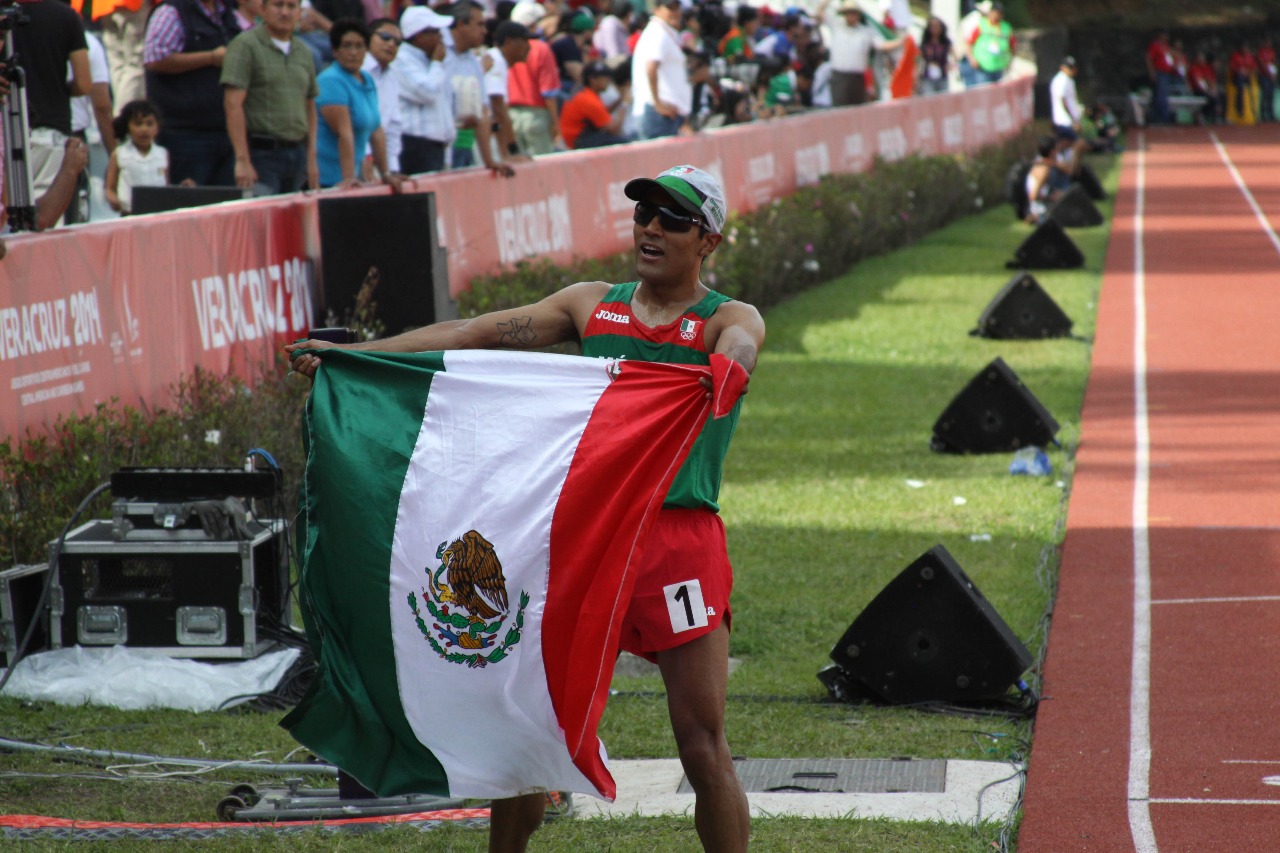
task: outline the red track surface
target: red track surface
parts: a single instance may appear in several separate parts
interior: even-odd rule
[[[1052,851],[1280,852],[1280,328],[1280,127],[1262,128],[1160,129],[1138,135],[1124,161],[1099,307],[1098,325],[1054,613],[1018,845],[1020,853]]]

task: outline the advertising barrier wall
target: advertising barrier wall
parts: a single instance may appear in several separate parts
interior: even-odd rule
[[[113,398],[130,405],[166,406],[170,386],[197,367],[244,375],[275,357],[281,345],[316,325],[321,245],[318,237],[317,194],[307,193],[110,221],[37,234],[9,235],[7,256],[0,263],[0,437],[40,431],[62,414],[88,411]],[[516,177],[506,180],[479,169],[420,177],[406,191],[435,192],[439,240],[447,255],[448,287],[454,296],[474,278],[536,256],[559,262],[622,251],[631,245],[631,202],[622,195],[625,181],[683,163],[698,165],[721,178],[731,211],[755,208],[831,174],[867,170],[877,155],[891,161],[910,154],[957,153],[1012,136],[1032,117],[1032,81],[1028,78],[958,93],[816,112],[731,127],[698,135],[546,157],[517,167]],[[383,194],[385,187],[352,191]]]

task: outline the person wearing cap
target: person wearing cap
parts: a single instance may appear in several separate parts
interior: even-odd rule
[[[836,16],[828,20],[826,12],[830,0],[822,0],[816,11],[817,22],[829,24],[831,35],[829,51],[832,70],[831,81],[832,105],[838,107],[865,103],[868,98],[866,78],[870,68],[872,50],[886,51],[896,49],[904,43],[904,37],[891,40],[884,39],[877,30],[867,24],[864,11],[856,0],[841,0]]]
[[[580,342],[583,356],[707,365],[717,356],[727,358],[731,372],[752,373],[765,338],[765,324],[756,308],[714,292],[700,281],[703,263],[719,245],[727,211],[721,183],[706,171],[685,165],[627,183],[623,192],[636,203],[633,228],[637,281],[616,285],[596,281],[575,283],[531,305],[423,327],[388,339],[342,346],[363,351],[400,352],[486,348],[532,349],[563,342]],[[732,578],[718,502],[722,468],[741,408],[741,398],[727,417],[708,420],[673,483],[639,554],[635,587],[618,635],[621,648],[656,662],[664,680],[671,723],[682,765],[696,795],[695,826],[705,850],[746,851],[750,826],[747,799],[738,780],[724,730]],[[492,801],[489,850],[522,851],[544,820],[544,793]],[[295,371],[314,378],[320,358],[299,351],[336,346],[327,342],[310,340],[286,346]]]
[[[509,68],[524,62],[529,52],[531,35],[525,26],[507,19],[496,26],[492,36],[493,46],[486,51],[491,64],[486,72],[485,83],[496,132],[496,143],[499,151],[506,152],[509,158],[520,157],[519,150],[507,102],[508,94]]]
[[[1063,60],[1057,73],[1051,81],[1049,88],[1053,126],[1056,135],[1067,143],[1071,151],[1070,160],[1072,174],[1078,170],[1082,157],[1089,145],[1080,136],[1082,112],[1078,99],[1075,78],[1077,74],[1077,64],[1075,58],[1067,55]]]
[[[1003,17],[1003,5],[993,1],[989,11],[968,42],[968,58],[974,70],[975,81],[977,85],[999,82],[1007,71],[1011,63],[1016,44],[1011,25]]]
[[[681,45],[679,27],[683,20],[681,0],[662,0],[654,10],[637,43],[633,56],[632,76],[633,110],[642,138],[650,139],[694,132],[690,122],[692,107],[692,87],[688,79],[685,53]]]
[[[555,151],[559,135],[559,96],[562,86],[555,57],[548,43],[535,35],[537,28],[546,15],[545,7],[532,0],[522,0],[512,8],[511,20],[523,25],[536,36],[531,39],[529,52],[524,63],[511,67],[508,72],[508,105],[517,144],[522,153],[533,156],[549,154]]]
[[[601,95],[611,86],[613,72],[604,63],[595,62],[587,65],[583,70],[584,88],[567,101],[561,112],[561,134],[567,146],[572,149],[601,147],[628,142],[628,138],[621,134],[630,104],[619,99],[612,111],[604,105]]]
[[[263,9],[263,24],[239,35],[228,44],[221,71],[227,132],[235,153],[234,176],[237,187],[252,188],[257,195],[289,193],[320,185],[316,145],[318,118],[315,103],[318,93],[317,77],[311,52],[295,33],[300,13],[299,0],[266,0]]]
[[[399,88],[402,123],[400,166],[402,172],[409,175],[440,171],[445,168],[447,148],[454,138],[455,130],[451,94],[447,86],[444,68],[445,48],[442,35],[452,20],[436,13],[424,6],[411,6],[404,11],[399,22],[404,40],[391,66]]]

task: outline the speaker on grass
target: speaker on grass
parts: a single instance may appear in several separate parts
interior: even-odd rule
[[[1032,276],[1024,272],[1012,277],[989,303],[980,315],[977,327],[971,334],[993,339],[1037,339],[1070,336],[1072,322]]]
[[[352,324],[361,288],[372,287],[373,315],[390,334],[449,318],[442,315],[441,291],[448,300],[443,250],[439,249],[436,234],[433,193],[407,193],[394,195],[343,196],[319,199],[319,209],[324,313],[338,326]]]
[[[966,453],[990,453],[1011,452],[1027,446],[1046,446],[1053,442],[1059,425],[1055,419],[1023,384],[1016,374],[1001,358],[997,357],[974,376],[945,409],[934,425],[930,448],[937,452]]]
[[[1075,183],[1084,189],[1090,199],[1096,201],[1107,199],[1107,194],[1096,174],[1087,163],[1082,163],[1074,179]]]
[[[1032,234],[1026,238],[1015,252],[1014,259],[1005,265],[1012,269],[1074,269],[1084,265],[1084,256],[1058,223],[1052,220],[1048,220],[1037,226]]]
[[[1078,184],[1073,184],[1048,208],[1047,217],[1065,228],[1090,227],[1103,224],[1104,219],[1083,188]]]
[[[935,701],[962,702],[1001,699],[1032,663],[1030,653],[942,545],[936,546],[915,560],[882,590],[854,620],[829,655],[850,677],[887,702],[898,704]]]

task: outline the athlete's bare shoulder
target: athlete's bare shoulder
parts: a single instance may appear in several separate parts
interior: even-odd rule
[[[596,306],[612,287],[609,283],[599,281],[579,282],[567,286],[547,299],[555,300],[572,318],[580,336],[584,332],[588,321]]]

